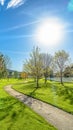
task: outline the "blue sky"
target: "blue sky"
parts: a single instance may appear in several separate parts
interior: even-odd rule
[[[7,55],[11,58],[12,64],[12,69],[16,70],[21,71],[22,69],[23,62],[29,57],[29,53],[30,53],[33,47],[38,45],[40,47],[41,51],[46,52],[53,54],[54,54],[55,51],[63,49],[67,51],[69,53],[72,60],[73,62],[73,0],[0,0],[0,52],[1,52],[6,55]],[[61,42],[61,43],[54,47],[54,46],[49,47],[49,45],[47,46],[42,45],[42,46],[34,39],[35,33],[35,32],[37,28],[41,22],[42,19],[50,18],[51,17],[60,19],[66,27],[65,30],[65,37]]]

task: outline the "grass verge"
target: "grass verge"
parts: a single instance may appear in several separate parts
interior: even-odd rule
[[[45,85],[43,80],[40,80],[40,86],[37,90],[35,87],[36,86],[34,82],[32,81],[31,83],[29,80],[23,84],[21,84],[13,86],[14,90],[15,88],[16,90],[21,92],[25,94],[33,97],[48,103],[53,105],[64,110],[65,111],[70,113],[73,114],[73,84],[71,83],[64,83],[64,85],[63,85],[58,82],[49,81],[48,80],[47,85]]]
[[[0,126],[1,130],[56,130],[56,128],[55,128],[51,125],[46,122],[43,118],[34,112],[29,108],[27,106],[20,102],[16,99],[9,95],[4,91],[3,86],[10,84],[17,83],[19,83],[20,85],[21,79],[20,81],[18,80],[8,80],[10,81],[4,80],[0,80]]]

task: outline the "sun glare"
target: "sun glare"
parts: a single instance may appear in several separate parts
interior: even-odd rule
[[[48,20],[44,20],[43,23],[42,21],[38,27],[36,34],[36,40],[40,43],[38,44],[47,45],[56,45],[61,41],[63,33],[63,27],[61,23],[60,22],[60,21],[53,19],[46,19]]]

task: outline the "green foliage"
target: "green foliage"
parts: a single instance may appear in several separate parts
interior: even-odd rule
[[[5,59],[4,55],[0,53],[0,78],[5,77],[6,72],[6,68]]]
[[[0,78],[6,78],[7,76],[7,69],[10,65],[10,60],[8,56],[4,56],[1,52],[0,54]]]
[[[54,66],[56,66],[56,69],[59,70],[61,79],[61,83],[63,83],[62,79],[63,75],[63,71],[64,71],[68,63],[69,59],[69,54],[63,50],[60,51],[56,52],[55,51],[54,62],[55,62]]]
[[[72,95],[73,91],[73,84],[69,83],[65,83],[65,85],[64,83],[65,87],[61,84],[59,82],[49,81],[48,80],[47,85],[44,84],[44,80],[40,80],[40,86],[37,90],[35,87],[35,82],[30,83],[29,80],[27,83],[19,85],[15,85],[14,88],[19,91],[25,94],[41,100],[43,101],[51,104],[68,112],[73,114],[73,101],[72,103],[73,99],[73,93]]]
[[[73,105],[73,88],[71,88],[63,86],[63,87],[58,88],[57,94],[60,96],[64,96],[63,97],[65,101],[68,100],[69,100],[70,104]]]
[[[1,130],[38,130],[36,129],[41,130],[57,130],[54,127],[49,124],[40,116],[34,112],[25,105],[14,98],[6,93],[4,90],[3,86],[7,85],[8,84],[14,84],[12,83],[17,84],[15,83],[22,84],[20,83],[24,81],[22,80],[8,79],[10,80],[0,80],[0,126]],[[32,83],[32,80],[30,80],[30,83]]]
[[[47,77],[49,77],[50,76],[52,71],[51,70],[50,65],[51,67],[52,59],[53,59],[51,55],[46,53],[42,53],[41,55],[42,63],[43,70],[43,74],[45,78],[45,84],[47,81]]]
[[[39,48],[37,47],[35,48],[33,48],[32,53],[31,51],[30,58],[29,57],[28,61],[26,61],[25,65],[24,63],[24,71],[26,72],[34,78],[35,78],[36,82],[36,87],[39,87],[39,80],[41,77],[43,73],[42,66],[42,62]]]

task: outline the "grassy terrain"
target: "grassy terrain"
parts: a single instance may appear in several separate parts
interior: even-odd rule
[[[32,81],[31,83],[29,80],[23,84],[17,85],[14,86],[15,89],[25,94],[41,100],[51,104],[68,112],[72,114],[73,114],[73,84],[71,83],[64,83],[64,85],[60,84],[59,82],[49,81],[48,80],[47,85],[45,85],[43,80],[40,80],[40,87],[37,89],[35,88],[36,84]]]
[[[16,83],[20,84],[21,81],[12,80],[6,81],[8,80],[0,80],[0,126],[1,130],[57,130],[54,127],[49,124],[40,116],[34,112],[25,105],[20,102],[11,96],[6,93],[3,88],[3,86],[8,85],[6,84],[11,84]]]

